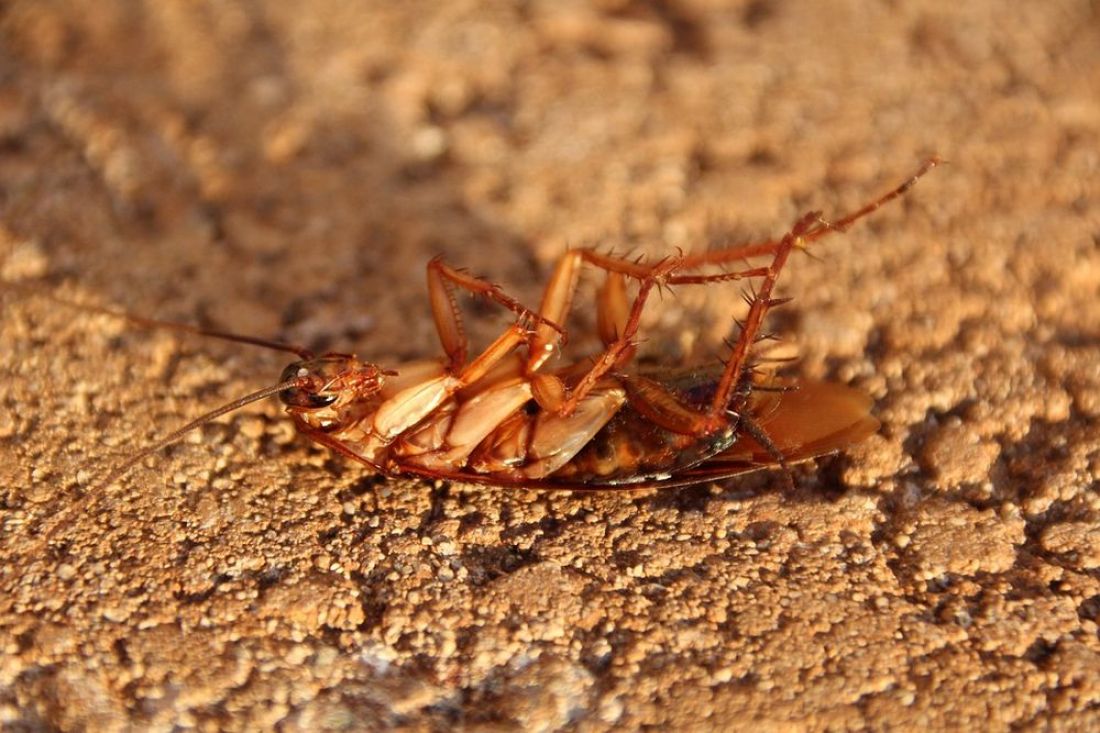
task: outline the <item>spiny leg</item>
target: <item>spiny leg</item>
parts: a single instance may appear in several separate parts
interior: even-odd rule
[[[611,310],[604,319],[607,330],[600,333],[605,342],[605,349],[596,359],[593,365],[558,408],[559,414],[568,415],[595,386],[599,379],[613,369],[621,368],[633,357],[635,350],[635,338],[639,328],[641,316],[650,293],[655,286],[686,284],[703,284],[743,279],[767,275],[768,268],[754,268],[737,272],[727,272],[708,275],[692,275],[684,276],[675,274],[680,266],[679,258],[668,258],[648,267],[650,272],[641,278],[638,293],[629,309],[625,321],[618,322],[617,312],[624,305],[623,296],[615,292],[618,286],[613,285],[600,293],[607,296],[606,303],[601,299],[599,307]],[[613,271],[609,273],[609,282],[624,273]]]
[[[560,258],[543,294],[540,306],[540,315],[551,323],[564,323],[572,304],[576,292],[580,267],[586,262],[607,271],[608,277],[598,299],[598,318],[601,337],[606,345],[613,343],[622,330],[629,313],[623,279],[624,272],[642,280],[654,269],[650,266],[600,254],[588,249],[571,249]],[[552,356],[557,347],[565,341],[565,333],[557,334],[548,326],[538,325],[529,346],[525,372],[530,379],[535,400],[545,410],[560,413],[567,398],[564,384],[558,376],[537,372]]]
[[[801,218],[787,235],[781,240],[758,291],[751,298],[749,311],[743,324],[740,335],[728,359],[707,412],[706,431],[717,429],[726,423],[725,414],[747,364],[752,346],[756,341],[764,319],[771,307],[785,301],[772,299],[771,295],[777,280],[792,250],[803,245],[805,233],[821,221],[819,212],[811,212]]]
[[[542,298],[539,313],[550,324],[564,324],[575,295],[580,266],[586,263],[606,272],[607,276],[599,292],[597,302],[598,329],[602,340],[607,347],[618,340],[629,317],[630,309],[625,288],[625,278],[629,277],[643,283],[650,279],[661,263],[651,264],[600,253],[590,249],[573,249],[565,253],[558,262]],[[549,359],[563,334],[549,325],[539,324],[531,343],[527,367],[527,374],[534,373]],[[757,268],[738,272],[703,275],[682,275],[668,274],[662,282],[669,285],[703,283],[734,280],[763,275],[766,268]]]
[[[564,324],[571,307],[576,290],[583,250],[568,250],[559,260],[543,293],[539,309],[539,315],[550,323]],[[529,375],[535,373],[553,354],[558,345],[564,342],[565,334],[546,325],[539,324],[530,343],[526,371]]]
[[[745,369],[764,318],[770,308],[786,301],[770,299],[776,279],[794,247],[801,248],[832,231],[840,231],[892,200],[906,193],[923,175],[943,161],[933,156],[900,185],[857,210],[831,222],[824,220],[818,211],[803,217],[789,234],[778,241],[762,242],[677,258],[676,265],[661,277],[661,285],[700,284],[756,277],[765,278],[760,291],[752,299],[740,338],[728,361],[713,402],[700,426],[702,432],[718,428],[724,421],[724,413],[737,390],[741,372]],[[602,376],[613,368],[625,364],[632,355],[632,342],[646,297],[656,282],[652,281],[657,265],[635,262],[587,249],[569,251],[559,263],[544,296],[540,313],[552,322],[563,322],[576,289],[577,268],[584,261],[606,271],[608,275],[598,300],[600,335],[607,347],[567,399],[538,400],[544,408],[556,408],[560,413],[568,414]],[[673,272],[743,260],[769,254],[774,257],[771,266],[706,275],[678,274]],[[532,373],[548,359],[553,348],[553,335],[543,327],[533,340],[527,371]],[[629,311],[626,306],[624,277],[640,280],[640,291]],[[556,394],[564,393],[559,383]]]
[[[905,181],[890,191],[871,201],[855,211],[841,216],[833,221],[820,220],[802,235],[802,246],[807,245],[834,231],[844,231],[854,223],[884,205],[908,192],[921,177],[944,161],[938,157],[934,156],[928,159]],[[685,255],[682,259],[682,269],[688,270],[710,265],[715,265],[744,260],[755,257],[775,254],[782,244],[782,239],[745,244],[711,251]]]
[[[597,295],[597,319],[598,333],[605,346],[609,346],[615,342],[623,332],[629,318],[631,307],[626,291],[625,282],[626,276],[621,272],[609,271]],[[663,278],[662,284],[670,286],[727,282],[762,276],[767,273],[767,268],[759,267],[737,271],[700,275],[685,275],[671,274]]]
[[[807,233],[804,239],[809,242],[831,231],[845,231],[851,224],[868,215],[887,203],[906,194],[917,182],[921,178],[932,169],[945,161],[937,156],[932,156],[923,163],[918,170],[905,181],[894,189],[865,205],[856,211],[843,216],[831,222],[820,221],[818,226]]]
[[[458,372],[457,379],[460,385],[456,390],[471,385],[486,374],[499,362],[519,346],[530,341],[532,334],[522,323],[515,323],[495,340],[478,356]]]
[[[750,349],[769,308],[782,302],[769,298],[776,280],[792,249],[798,245],[802,232],[820,220],[819,214],[815,212],[801,218],[792,231],[782,239],[770,266],[738,272],[684,276],[671,274],[679,265],[678,261],[662,261],[662,266],[642,281],[639,292],[619,333],[576,387],[560,411],[567,414],[607,371],[619,365],[632,347],[646,298],[654,285],[666,283],[695,284],[760,276],[765,277],[759,291],[750,301],[750,310],[743,327],[741,335],[725,367],[710,408],[702,410],[686,406],[669,390],[658,382],[635,375],[625,379],[624,384],[636,409],[654,423],[672,432],[690,435],[704,435],[729,425],[725,412],[747,361]],[[721,409],[716,411],[713,405],[720,405]]]
[[[739,426],[767,451],[770,456],[774,459],[781,470],[788,490],[794,490],[794,478],[790,465],[782,452],[767,433],[749,415],[740,415]]]
[[[633,339],[636,335],[644,307],[652,288],[677,267],[676,260],[666,259],[656,264],[640,282],[639,290],[630,309],[626,322],[617,336],[596,359],[593,365],[575,386],[572,392],[558,407],[558,413],[564,416],[572,414],[581,400],[590,392],[600,378],[613,368],[632,358],[634,347]]]
[[[526,370],[528,374],[533,374],[552,356],[555,349],[564,338],[564,333],[547,324],[563,324],[570,310],[576,292],[580,267],[586,263],[606,272],[608,276],[600,292],[598,303],[598,311],[600,334],[606,346],[616,340],[629,315],[624,278],[629,277],[642,282],[651,276],[656,266],[640,261],[632,261],[612,255],[606,255],[587,248],[569,250],[559,259],[542,297],[539,313],[548,323],[536,326],[534,337],[531,342]]]
[[[556,323],[529,309],[508,295],[497,285],[447,265],[439,256],[428,262],[427,269],[427,282],[432,313],[440,340],[449,361],[449,371],[455,373],[461,370],[467,359],[468,343],[463,324],[461,313],[453,292],[454,286],[458,286],[476,295],[484,296],[508,309],[518,316],[521,323],[528,322],[537,324],[537,328],[551,333],[564,334],[563,329]]]
[[[909,191],[921,177],[943,161],[937,157],[931,157],[912,175],[897,187],[860,208],[831,222],[823,219],[820,212],[812,212],[802,217],[787,235],[782,238],[775,247],[773,260],[759,290],[751,300],[749,313],[746,318],[739,338],[727,362],[708,412],[708,429],[716,429],[723,421],[723,414],[731,408],[730,401],[734,396],[743,371],[747,366],[751,348],[757,339],[765,316],[771,307],[785,301],[772,299],[771,294],[779,274],[786,262],[792,249],[805,247],[808,243],[832,231],[842,231],[858,220]],[[723,261],[721,251],[710,257],[705,252],[699,264],[711,264]]]

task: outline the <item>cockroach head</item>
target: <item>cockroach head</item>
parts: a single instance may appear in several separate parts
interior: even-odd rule
[[[381,389],[385,378],[389,373],[374,364],[363,362],[348,354],[327,354],[323,356],[298,361],[287,366],[282,375],[281,382],[297,382],[297,384],[279,393],[279,398],[288,409],[298,412],[316,410],[373,396]]]

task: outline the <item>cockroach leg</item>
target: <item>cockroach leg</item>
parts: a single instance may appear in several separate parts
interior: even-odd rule
[[[449,370],[456,373],[466,362],[468,344],[459,307],[453,292],[453,282],[443,277],[441,265],[432,259],[427,266],[427,283],[430,305],[439,339],[449,361]]]
[[[678,264],[677,260],[670,258],[662,261],[651,267],[648,274],[641,279],[638,292],[630,309],[629,314],[620,334],[612,341],[596,359],[592,366],[576,385],[570,395],[566,398],[558,409],[558,413],[563,416],[569,416],[575,411],[578,404],[588,395],[600,378],[612,369],[625,363],[632,357],[635,349],[634,340],[638,330],[642,313],[652,288],[674,271]]]
[[[628,311],[625,320],[619,321],[621,317],[618,312],[626,302],[610,288],[601,291],[597,306],[601,311],[606,308],[610,311],[601,320],[607,324],[606,331],[600,331],[605,343],[605,349],[596,359],[592,367],[580,380],[569,397],[564,401],[559,409],[559,414],[568,415],[597,383],[599,379],[612,370],[621,369],[631,360],[635,352],[635,340],[646,301],[653,287],[663,285],[704,284],[765,276],[769,268],[751,268],[746,270],[702,275],[682,275],[676,274],[681,267],[681,258],[675,257],[665,259],[645,268],[649,271],[640,277],[639,291]],[[599,267],[614,266],[618,263],[624,265],[623,270],[610,270],[607,276],[610,283],[616,278],[621,279],[627,269],[634,272],[637,265],[599,254]],[[614,332],[614,338],[607,339]]]
[[[624,275],[617,272],[608,272],[597,294],[597,327],[600,338],[605,346],[609,346],[617,340],[624,331],[630,314],[630,306],[627,295]]]
[[[586,261],[607,271],[607,276],[597,298],[597,316],[601,339],[608,348],[619,341],[620,335],[624,333],[630,313],[623,272],[613,269],[621,264],[630,269],[631,275],[641,278],[654,268],[623,261],[588,250],[574,249],[566,252],[559,260],[541,299],[539,314],[553,322],[564,323],[576,293],[579,269]],[[529,346],[525,374],[531,379],[535,400],[542,409],[562,414],[572,414],[580,398],[574,398],[567,413],[561,413],[565,405],[565,386],[557,375],[541,375],[536,373],[565,341],[564,334],[560,338],[547,327],[539,325]]]
[[[612,255],[606,255],[591,249],[574,250],[584,261],[604,271],[618,273],[640,281],[650,276],[655,266],[644,262],[636,262]]]
[[[521,323],[514,324],[485,349],[482,353],[460,371],[457,377],[460,385],[456,390],[469,386],[487,374],[489,370],[522,344],[530,341],[531,333]]]
[[[559,260],[543,293],[539,310],[540,316],[553,323],[564,324],[575,294],[581,261],[581,252],[577,250],[569,250]],[[532,375],[550,358],[558,347],[564,344],[566,336],[565,332],[556,333],[547,326],[541,324],[536,327],[534,336],[529,345],[526,372]]]
[[[439,256],[429,262],[427,268],[427,281],[432,312],[438,334],[449,361],[451,373],[458,372],[466,362],[468,345],[460,310],[454,296],[453,287],[458,286],[475,295],[481,295],[501,305],[517,315],[521,323],[535,324],[537,329],[564,335],[564,329],[555,322],[526,307],[508,295],[497,285],[447,265]]]
[[[780,244],[782,240],[766,240],[766,241],[751,243],[725,248],[684,255],[681,269],[690,270],[709,265],[717,265],[748,260],[752,258],[768,255],[773,255]]]
[[[599,331],[602,342],[609,348],[618,342],[626,326],[631,310],[625,290],[625,278],[629,277],[643,284],[652,279],[662,263],[652,264],[631,261],[617,256],[604,254],[591,249],[574,249],[566,252],[558,262],[543,295],[540,307],[540,315],[551,323],[564,324],[576,292],[579,271],[582,264],[587,264],[607,272],[597,298]],[[564,333],[555,334],[548,326],[539,325],[530,346],[526,370],[528,374],[534,373],[552,356],[559,339],[564,343]],[[660,284],[692,284],[737,279],[753,275],[749,273],[730,273],[719,276],[672,276],[671,271],[660,278]],[[672,269],[680,269],[681,258],[677,258],[677,267]]]
[[[832,222],[824,219],[821,211],[812,211],[801,218],[774,249],[774,256],[758,292],[750,300],[749,313],[733,351],[730,355],[707,413],[707,426],[713,428],[723,423],[723,416],[731,407],[737,411],[740,406],[730,404],[742,371],[748,362],[750,349],[757,340],[763,320],[770,308],[785,301],[771,298],[771,291],[793,248],[805,249],[807,244],[833,231],[843,231],[878,208],[903,195],[926,173],[943,162],[939,157],[930,157],[916,172],[896,188],[854,211]],[[691,264],[695,266],[725,262],[730,259],[729,251],[720,251],[698,254]],[[745,248],[733,248],[740,256],[744,256]]]
[[[748,362],[750,351],[766,315],[772,304],[770,297],[776,281],[791,252],[810,223],[817,221],[817,214],[813,213],[801,218],[792,231],[783,237],[759,289],[751,300],[749,312],[745,319],[740,335],[724,368],[707,414],[706,430],[717,429],[726,423],[725,415],[729,408],[730,399]]]
[[[792,470],[785,456],[767,433],[748,415],[741,415],[738,422],[739,426],[767,451],[770,456],[775,459],[777,465],[783,473],[787,490],[794,490],[794,479]]]
[[[682,435],[697,435],[704,416],[701,412],[686,405],[667,387],[656,380],[638,375],[625,375],[620,378],[627,393],[631,406],[648,420],[666,430]]]
[[[843,216],[832,222],[822,220],[819,227],[805,234],[804,241],[808,243],[831,231],[846,231],[849,226],[858,220],[868,215],[889,202],[904,195],[916,184],[918,180],[935,167],[944,163],[943,159],[933,156],[926,160],[918,170],[899,186],[855,211]]]
[[[852,224],[893,200],[905,194],[915,185],[918,180],[934,168],[946,162],[938,156],[931,156],[908,179],[895,188],[853,212],[842,216],[834,221],[821,220],[802,236],[802,245],[806,246],[831,232],[842,232],[848,229]],[[685,255],[682,259],[681,269],[690,270],[709,265],[718,265],[768,255],[774,255],[782,243],[782,239],[743,244],[726,248]]]

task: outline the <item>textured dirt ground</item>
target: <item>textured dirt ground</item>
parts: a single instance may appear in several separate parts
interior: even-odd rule
[[[30,0],[4,3],[0,23],[0,253],[4,308],[0,326],[0,726],[12,730],[243,729],[320,730],[794,729],[1100,727],[1100,24],[1095,3],[643,0],[409,3]],[[798,299],[775,324],[804,354],[795,372],[853,383],[875,396],[882,432],[845,455],[799,468],[793,493],[774,474],[668,493],[568,495],[381,480],[296,438],[275,404],[251,405],[132,471],[119,486],[81,499],[117,459],[206,409],[278,379],[280,355],[169,333],[136,330],[115,319],[58,305],[43,293],[170,319],[343,348],[386,363],[437,352],[423,288],[423,265],[435,253],[493,278],[533,303],[557,253],[582,242],[654,254],[780,233],[804,210],[841,211],[896,183],[933,151],[949,159],[903,201],[793,263],[779,290]],[[737,292],[681,292],[648,317],[649,352],[668,361],[708,351],[728,331]],[[491,308],[472,308],[481,339],[507,322]]]

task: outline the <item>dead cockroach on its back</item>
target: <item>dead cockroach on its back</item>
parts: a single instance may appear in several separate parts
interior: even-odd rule
[[[869,397],[844,385],[804,381],[773,391],[756,384],[752,350],[769,310],[785,301],[774,296],[775,285],[791,254],[832,232],[840,231],[907,190],[940,161],[932,157],[898,188],[831,222],[815,211],[802,216],[783,238],[650,262],[631,261],[589,249],[570,249],[558,262],[537,310],[528,309],[493,284],[435,259],[427,265],[427,282],[432,314],[445,357],[402,365],[377,365],[340,352],[320,355],[279,343],[181,327],[195,332],[294,352],[300,359],[286,368],[280,382],[205,414],[121,463],[107,478],[112,481],[139,461],[213,418],[270,395],[278,395],[300,433],[378,472],[508,487],[559,489],[622,489],[671,487],[724,479],[755,469],[779,467],[843,449],[877,430]],[[739,335],[721,368],[686,371],[638,369],[633,364],[643,310],[654,288],[700,285],[749,279],[755,285]],[[605,273],[597,298],[597,328],[604,348],[594,356],[562,363],[552,361],[567,337],[563,325],[573,303],[580,268],[589,266]],[[471,357],[455,295],[456,288],[487,298],[516,314],[516,321],[482,351]],[[143,326],[175,326],[145,319],[131,318]],[[737,267],[754,258],[763,264]],[[629,282],[636,286],[636,295],[628,297]]]

